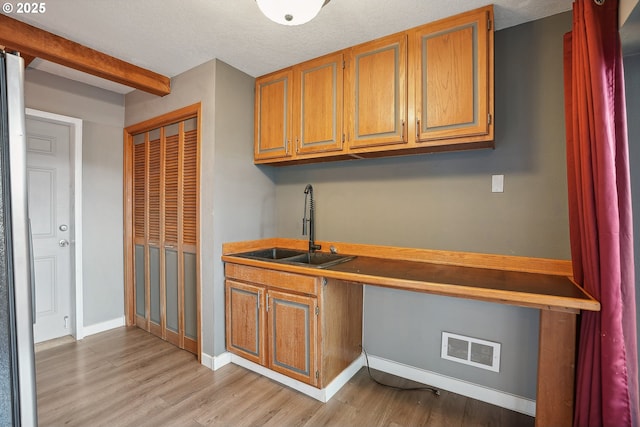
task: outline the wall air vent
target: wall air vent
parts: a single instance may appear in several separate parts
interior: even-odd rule
[[[442,332],[441,358],[497,372],[499,372],[501,344],[489,341],[450,333],[446,332]]]

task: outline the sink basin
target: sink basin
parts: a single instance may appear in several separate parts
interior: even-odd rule
[[[318,268],[326,268],[341,263],[349,261],[355,258],[355,256],[316,252],[314,253],[305,253],[301,255],[282,260],[283,262],[295,264],[301,264]]]
[[[235,256],[265,261],[269,261],[300,265],[317,268],[325,268],[354,259],[355,256],[316,252],[310,254],[306,251],[280,248],[270,248],[241,253],[233,254]]]
[[[264,260],[277,260],[294,257],[307,254],[307,251],[278,248],[277,247],[271,248],[236,254],[236,256]]]

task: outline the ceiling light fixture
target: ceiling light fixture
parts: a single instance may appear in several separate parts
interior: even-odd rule
[[[255,0],[258,6],[264,15],[274,22],[284,25],[300,25],[310,21],[317,15],[322,7],[327,4],[331,0]]]

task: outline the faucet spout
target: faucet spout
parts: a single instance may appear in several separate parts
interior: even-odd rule
[[[313,195],[313,188],[311,184],[307,184],[304,191],[305,195],[304,213],[303,220],[303,230],[302,234],[305,235],[307,234],[307,223],[309,227],[309,253],[313,253],[317,250],[321,249],[321,245],[315,244],[315,209]],[[309,209],[308,211],[309,215],[307,220],[307,198],[309,198]]]

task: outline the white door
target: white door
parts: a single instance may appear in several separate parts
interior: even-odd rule
[[[34,254],[36,307],[34,333],[34,342],[40,342],[71,334],[72,316],[71,291],[71,256],[72,226],[70,212],[71,205],[70,176],[70,127],[33,118],[26,118],[27,138],[27,186]]]

